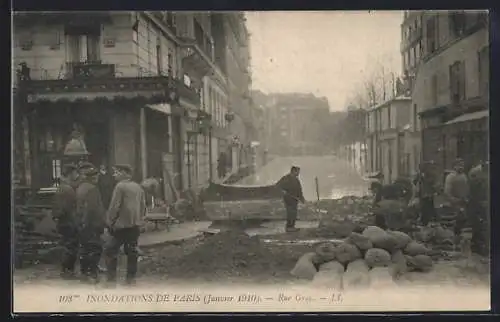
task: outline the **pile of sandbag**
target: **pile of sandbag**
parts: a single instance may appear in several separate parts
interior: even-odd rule
[[[430,246],[435,250],[449,251],[453,251],[456,243],[456,239],[454,231],[441,225],[442,224],[434,223],[427,226],[419,227],[418,231],[414,232],[414,239],[420,242]]]
[[[312,280],[312,283],[320,287],[340,289],[349,289],[372,286],[388,286],[395,285],[394,281],[409,271],[419,271],[426,272],[433,268],[433,260],[428,256],[429,251],[424,245],[414,240],[408,235],[399,231],[387,231],[375,226],[368,226],[360,233],[353,232],[341,242],[337,243],[329,242],[322,243],[316,246],[313,252],[307,253],[301,257],[291,272],[293,276]]]

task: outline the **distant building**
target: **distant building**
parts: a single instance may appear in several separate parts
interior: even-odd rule
[[[270,153],[282,155],[323,153],[325,148],[321,143],[325,128],[323,123],[329,119],[329,105],[327,99],[323,97],[319,98],[311,94],[288,93],[286,94],[269,94],[265,114],[266,127],[265,144]]]

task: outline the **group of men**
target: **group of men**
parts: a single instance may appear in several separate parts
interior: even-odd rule
[[[127,256],[127,271],[126,284],[135,284],[137,270],[138,252],[137,245],[141,227],[146,211],[145,191],[140,185],[131,180],[134,170],[128,165],[114,165],[112,176],[117,184],[109,182],[104,185],[105,189],[99,184],[106,175],[97,169],[92,163],[83,162],[78,165],[72,164],[67,164],[63,167],[62,176],[55,198],[53,216],[60,234],[64,252],[62,260],[61,276],[66,279],[78,279],[75,269],[78,258],[80,263],[80,279],[85,282],[99,283],[99,263],[104,251],[107,273],[107,281],[110,287],[116,284],[117,258],[122,245]],[[102,241],[104,234],[108,235],[106,242]]]
[[[472,231],[471,250],[477,253],[487,255],[489,251],[489,214],[488,210],[489,198],[489,162],[480,162],[467,173],[464,160],[456,159],[452,170],[446,175],[441,195],[439,191],[439,185],[436,180],[432,162],[424,162],[420,164],[418,173],[412,181],[413,191],[411,199],[405,198],[406,193],[399,193],[408,189],[397,184],[383,185],[379,183],[372,184],[372,189],[375,195],[374,205],[380,203],[382,199],[392,199],[406,202],[410,211],[414,210],[421,224],[426,226],[433,222],[440,222],[453,228],[456,235],[460,235],[463,230],[470,228]],[[437,214],[434,200],[437,195],[443,196],[450,211],[449,215]],[[388,193],[392,189],[397,193]],[[380,217],[384,216],[383,212]]]

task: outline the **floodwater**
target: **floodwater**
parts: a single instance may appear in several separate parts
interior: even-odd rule
[[[333,156],[297,156],[295,157],[278,157],[274,159],[266,165],[259,169],[255,175],[243,179],[237,184],[248,185],[269,185],[274,184],[284,175],[290,171],[291,166],[297,166],[301,168],[300,181],[301,179],[305,199],[311,201],[318,199],[318,194],[320,199],[336,199],[347,195],[362,196],[368,194],[369,183],[355,170],[346,161]],[[318,179],[318,192],[317,194],[315,180],[316,176]]]

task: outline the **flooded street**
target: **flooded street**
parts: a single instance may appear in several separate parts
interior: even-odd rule
[[[291,166],[297,166],[301,168],[300,178],[302,183],[303,191],[306,200],[312,201],[317,199],[315,183],[315,178],[318,177],[318,182],[320,199],[334,199],[349,195],[361,196],[368,193],[368,182],[361,177],[345,160],[341,160],[334,156],[296,156],[292,157],[278,157],[274,159],[266,165],[259,169],[255,175],[244,179],[237,184],[246,185],[270,185],[276,183],[281,177],[290,171]]]

